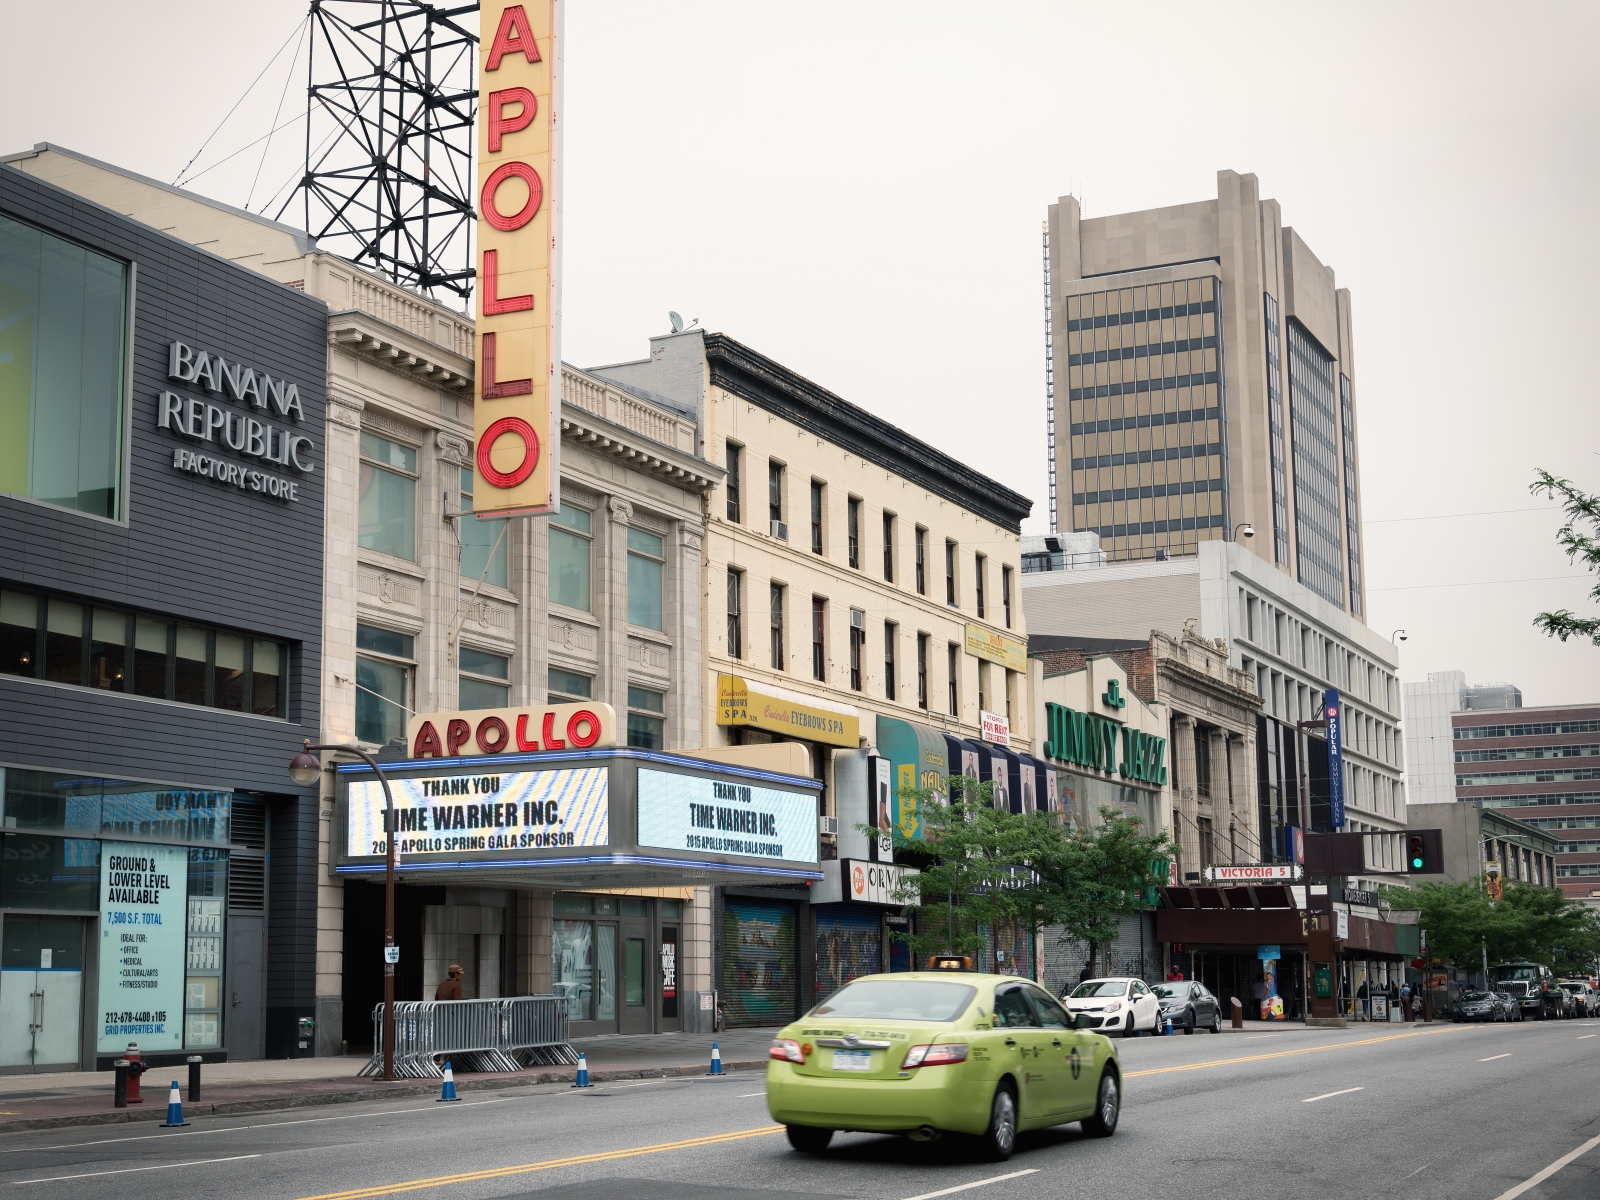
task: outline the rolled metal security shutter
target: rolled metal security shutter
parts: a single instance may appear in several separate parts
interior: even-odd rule
[[[816,964],[817,998],[823,1000],[856,977],[883,972],[883,935],[880,911],[849,904],[818,905],[814,910],[816,922]]]
[[[722,981],[722,1006],[727,1027],[781,1025],[797,1017],[797,917],[793,904],[728,898],[724,910],[724,947]]]

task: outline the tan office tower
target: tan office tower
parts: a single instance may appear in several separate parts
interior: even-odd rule
[[[1049,278],[1055,362],[1055,417],[1058,423],[1054,469],[1064,530],[1096,532],[1112,562],[1194,555],[1200,541],[1231,539],[1242,524],[1254,529],[1248,548],[1351,616],[1364,620],[1350,295],[1293,229],[1283,226],[1278,202],[1261,198],[1255,175],[1219,171],[1216,199],[1086,220],[1070,195],[1049,207]]]

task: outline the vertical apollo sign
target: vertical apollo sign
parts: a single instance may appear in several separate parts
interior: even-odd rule
[[[480,53],[478,145],[478,234],[474,512],[480,516],[550,513],[559,505],[560,299],[559,107],[562,0],[530,0],[516,5],[487,0],[480,6]]]
[[[1327,727],[1328,769],[1330,813],[1330,825],[1333,830],[1340,830],[1345,822],[1342,762],[1342,719],[1339,693],[1334,689],[1329,689],[1325,694],[1324,704]]]

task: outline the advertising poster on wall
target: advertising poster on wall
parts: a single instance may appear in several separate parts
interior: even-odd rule
[[[105,841],[102,846],[100,975],[97,1049],[103,1053],[125,1051],[129,1042],[137,1042],[142,1053],[177,1050],[183,1047],[187,873],[188,852],[185,848]]]

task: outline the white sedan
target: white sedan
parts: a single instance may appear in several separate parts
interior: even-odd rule
[[[1086,980],[1061,999],[1074,1017],[1081,1012],[1089,1017],[1089,1028],[1097,1029],[1110,1036],[1133,1036],[1140,1030],[1156,1031],[1160,1022],[1158,999],[1142,980],[1129,977],[1112,977]]]

